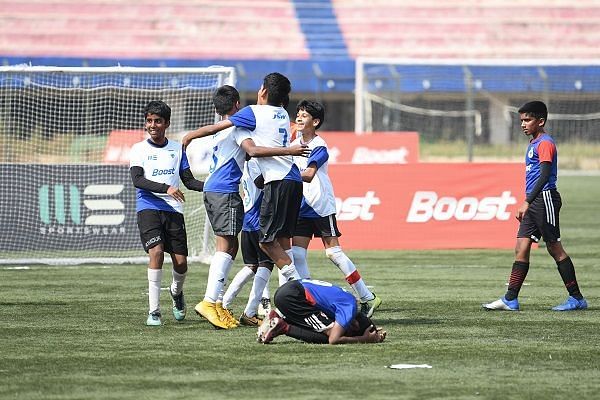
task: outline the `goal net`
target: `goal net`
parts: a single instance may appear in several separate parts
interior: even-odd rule
[[[495,144],[504,144],[524,139],[521,134],[518,108],[527,101],[541,100],[547,103],[550,113],[547,127],[560,141],[600,141],[600,104],[597,100],[600,93],[600,64],[598,60],[564,61],[540,60],[422,60],[358,58],[356,62],[355,129],[357,133],[377,131],[418,131],[422,140],[432,142],[445,140]]]
[[[2,185],[0,210],[2,229],[0,240],[0,263],[9,264],[41,263],[58,264],[147,262],[147,257],[140,242],[135,209],[135,191],[129,175],[129,150],[134,143],[145,139],[143,108],[150,100],[162,100],[171,106],[172,114],[167,137],[179,141],[185,132],[216,121],[211,93],[222,84],[235,84],[235,71],[229,67],[187,68],[74,68],[14,66],[0,68],[0,172]],[[205,261],[214,250],[214,239],[206,217],[201,194],[181,188],[186,194],[185,214],[191,260]],[[207,171],[206,149],[195,144],[188,148],[188,157],[196,177],[202,179]]]

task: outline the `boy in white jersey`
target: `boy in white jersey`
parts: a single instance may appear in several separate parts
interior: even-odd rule
[[[342,250],[338,239],[341,234],[337,227],[335,198],[332,184],[328,174],[328,148],[326,142],[316,132],[324,122],[324,107],[318,102],[303,100],[297,105],[296,125],[298,134],[293,144],[306,144],[312,152],[308,158],[296,158],[295,162],[301,171],[303,182],[303,198],[295,234],[292,241],[292,249],[296,268],[303,279],[311,278],[306,260],[308,246],[312,237],[320,237],[323,243],[327,257],[342,271],[346,280],[356,292],[361,302],[361,311],[370,318],[374,311],[381,303],[381,299],[370,291],[353,263]]]
[[[184,139],[184,145],[195,138],[210,135],[232,126],[249,130],[256,145],[282,150],[289,148],[289,152],[275,154],[258,159],[259,166],[265,182],[264,195],[260,212],[260,245],[278,267],[286,279],[298,279],[298,275],[293,262],[291,247],[291,240],[299,211],[302,193],[302,183],[299,171],[293,160],[293,155],[309,155],[306,146],[290,147],[290,125],[289,116],[285,108],[289,103],[289,96],[291,85],[288,79],[280,73],[269,73],[264,79],[258,94],[257,105],[247,106],[228,118],[213,125],[206,126],[188,134]]]
[[[196,312],[205,318],[216,328],[227,329],[237,327],[237,322],[228,310],[223,308],[219,299],[222,295],[225,283],[239,247],[238,236],[242,226],[244,212],[241,198],[239,194],[239,186],[246,154],[251,157],[270,157],[280,155],[298,155],[306,152],[301,146],[289,147],[266,147],[255,144],[253,134],[246,129],[234,127],[228,120],[240,109],[240,99],[238,91],[233,86],[225,85],[216,90],[213,97],[216,112],[224,119],[218,123],[203,127],[186,135],[183,140],[184,148],[195,138],[212,135],[213,160],[204,188],[204,201],[208,216],[216,237],[216,251],[212,258],[204,298],[195,307]]]
[[[203,182],[194,179],[185,152],[179,143],[167,140],[165,133],[170,124],[171,108],[163,101],[152,101],[144,108],[145,128],[150,138],[134,145],[131,150],[130,171],[132,181],[137,193],[136,209],[141,240],[145,250],[149,255],[148,280],[149,312],[146,323],[149,326],[161,326],[161,316],[159,302],[164,256],[164,252],[170,253],[173,264],[172,283],[169,290],[173,301],[172,313],[177,321],[185,319],[186,307],[183,292],[183,286],[187,271],[187,241],[182,204],[185,200],[184,195],[179,188],[180,179],[189,190],[203,191]]]

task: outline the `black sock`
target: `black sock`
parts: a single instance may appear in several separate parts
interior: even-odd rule
[[[517,298],[520,290],[528,272],[529,267],[529,263],[519,261],[515,261],[513,264],[511,274],[509,280],[508,289],[506,293],[505,298],[510,301]]]
[[[558,262],[557,261],[558,271],[570,296],[571,296],[579,300],[583,298],[577,283],[574,266],[569,256],[568,257]]]
[[[330,343],[327,335],[323,333],[317,332],[290,324],[288,331],[286,334],[288,336],[308,343],[325,344]]]

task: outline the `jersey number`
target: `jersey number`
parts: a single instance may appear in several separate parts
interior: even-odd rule
[[[283,135],[283,146],[281,147],[287,147],[288,137],[288,133],[286,129],[284,128],[279,128],[279,133]]]

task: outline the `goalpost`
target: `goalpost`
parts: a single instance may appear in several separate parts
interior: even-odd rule
[[[520,134],[518,107],[527,101],[537,99],[547,103],[550,111],[548,125],[551,132],[561,141],[600,141],[600,107],[597,99],[600,92],[600,60],[493,60],[365,58],[358,57],[356,61],[355,78],[356,82],[355,103],[355,132],[360,133],[376,131],[418,131],[422,141],[465,141],[470,147],[474,143],[507,144],[516,140],[524,140]]]
[[[166,134],[169,139],[179,141],[186,132],[216,121],[212,99],[213,90],[224,84],[236,85],[236,75],[233,67],[181,68],[145,68],[123,67],[90,68],[25,66],[0,67],[0,172],[2,185],[0,208],[2,231],[0,239],[0,264],[24,264],[35,263],[60,264],[148,262],[139,239],[135,208],[135,191],[129,175],[129,150],[132,144],[145,139],[143,109],[150,100],[163,100],[172,108],[171,125]],[[182,188],[187,198],[184,206],[190,259],[205,262],[214,251],[214,238],[206,217],[201,194]],[[206,173],[205,150],[196,145],[188,147],[188,156],[195,176],[202,180]]]

